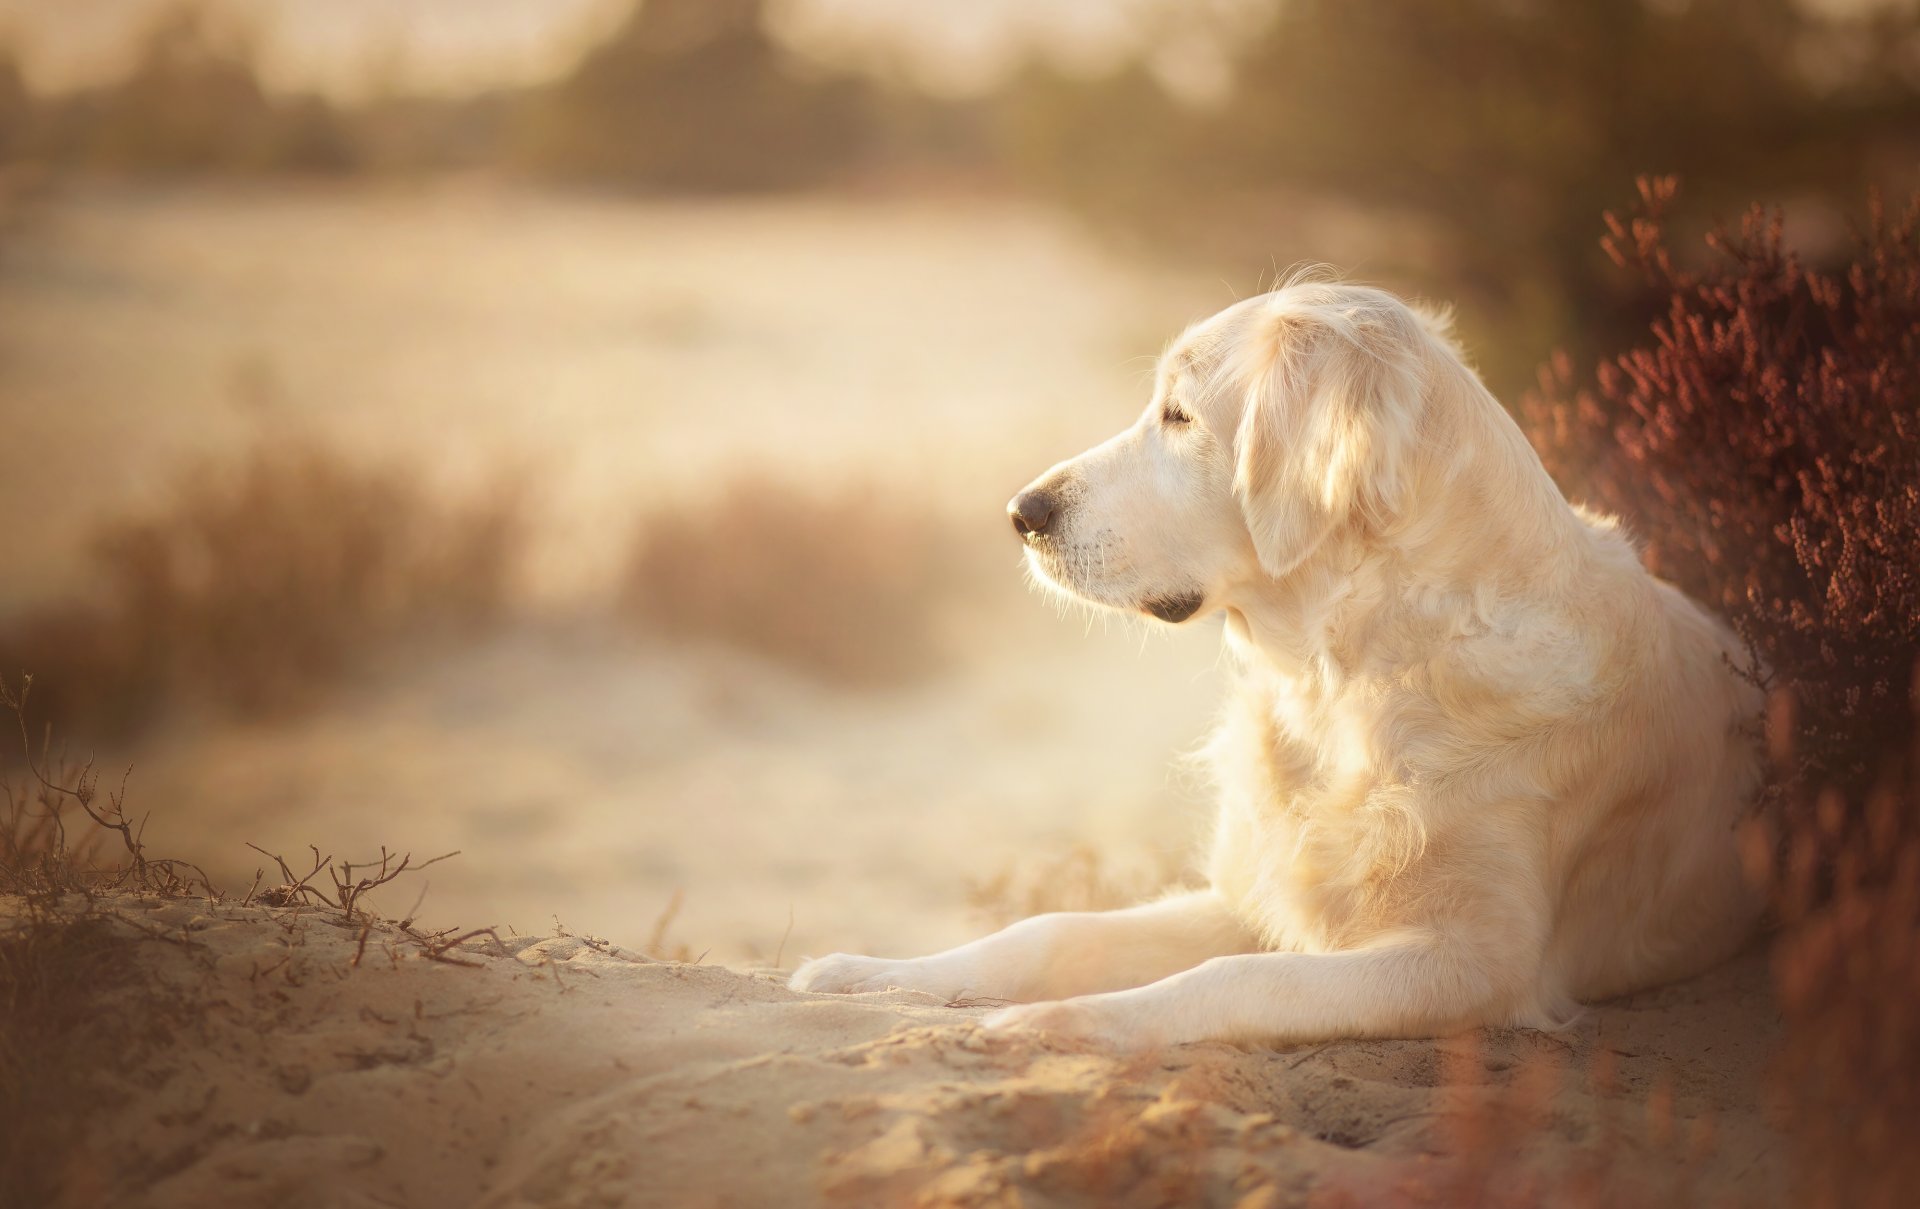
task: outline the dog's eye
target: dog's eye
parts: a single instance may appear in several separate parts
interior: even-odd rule
[[[1163,423],[1171,425],[1185,425],[1192,422],[1192,417],[1177,404],[1169,402],[1163,406],[1161,417]]]

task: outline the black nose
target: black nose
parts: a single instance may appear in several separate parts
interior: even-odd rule
[[[1010,503],[1008,509],[1015,531],[1023,538],[1045,532],[1053,518],[1055,510],[1054,498],[1043,491],[1030,490],[1021,492]]]

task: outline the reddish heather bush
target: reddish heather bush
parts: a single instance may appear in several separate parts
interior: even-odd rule
[[[1626,222],[1609,216],[1608,253],[1641,274],[1667,305],[1647,344],[1600,366],[1591,387],[1575,390],[1569,365],[1557,362],[1525,409],[1541,456],[1571,494],[1626,517],[1644,543],[1649,565],[1721,611],[1771,666],[1770,683],[1790,696],[1797,773],[1857,793],[1891,772],[1888,757],[1903,755],[1914,734],[1914,674],[1920,651],[1920,234],[1920,197],[1892,223],[1875,206],[1854,262],[1833,273],[1808,269],[1782,246],[1779,218],[1755,209],[1735,234],[1717,232],[1707,240],[1722,258],[1708,269],[1681,269],[1666,245],[1659,218],[1675,187],[1666,181],[1642,183],[1643,212]]]
[[[1625,221],[1610,217],[1606,249],[1665,303],[1647,343],[1603,365],[1583,388],[1564,360],[1551,368],[1524,409],[1538,449],[1569,493],[1624,516],[1644,543],[1648,565],[1722,611],[1763,662],[1772,702],[1766,728],[1776,767],[1768,827],[1749,835],[1752,871],[1769,886],[1782,929],[1774,960],[1789,1037],[1780,1067],[1794,1110],[1808,1204],[1894,1204],[1920,1182],[1920,1157],[1905,1139],[1920,1133],[1920,781],[1915,778],[1916,694],[1920,692],[1920,195],[1892,220],[1875,203],[1851,262],[1831,271],[1806,267],[1783,246],[1780,218],[1754,209],[1737,230],[1708,237],[1715,258],[1702,267],[1682,268],[1660,226],[1673,182],[1642,182],[1642,211]]]

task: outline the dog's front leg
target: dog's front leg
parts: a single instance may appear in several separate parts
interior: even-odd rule
[[[1285,1043],[1341,1037],[1428,1037],[1512,1016],[1519,988],[1500,984],[1471,949],[1435,935],[1404,937],[1379,947],[1324,954],[1274,952],[1220,957],[1149,985],[1128,990],[1006,1008],[988,1018],[988,1027],[1033,1029],[1132,1049],[1209,1040]]]
[[[1216,894],[1197,891],[1118,911],[1057,913],[1031,917],[982,939],[927,957],[902,961],[837,953],[804,963],[788,984],[795,990],[830,993],[858,993],[896,988],[927,992],[945,1000],[976,999],[1023,1001],[1090,995],[1149,983],[1224,954],[1249,952],[1257,941]]]

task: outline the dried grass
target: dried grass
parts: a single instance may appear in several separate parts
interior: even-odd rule
[[[121,788],[100,801],[94,768],[59,755],[47,730],[36,748],[28,720],[31,678],[16,687],[0,679],[0,702],[19,741],[24,777],[7,770],[4,816],[0,816],[0,896],[17,897],[24,911],[0,920],[0,1123],[0,1205],[87,1203],[91,1167],[82,1120],[112,1092],[113,1076],[137,1063],[182,1014],[178,996],[157,982],[139,960],[138,945],[161,936],[99,908],[99,895],[124,889],[169,896],[213,891],[202,872],[190,863],[148,855]],[[126,1005],[113,1013],[96,1010],[104,998],[125,993]]]
[[[124,519],[102,527],[94,546],[101,594],[89,603],[68,602],[40,609],[0,632],[0,669],[30,669],[54,690],[41,704],[67,730],[102,738],[135,727],[163,708],[194,704],[251,714],[282,713],[310,705],[342,678],[405,645],[456,636],[499,617],[508,606],[526,528],[522,496],[511,484],[464,502],[448,503],[403,470],[362,465],[315,439],[287,437],[262,442],[233,468],[201,467],[181,477],[164,505],[149,517]]]
[[[129,1093],[128,1080],[156,1050],[203,1017],[205,1006],[142,959],[141,945],[162,942],[198,952],[199,944],[183,931],[151,926],[125,907],[127,893],[144,900],[195,897],[211,912],[224,906],[285,908],[290,917],[317,912],[360,932],[351,968],[358,968],[373,937],[396,964],[403,949],[442,964],[476,967],[472,946],[485,939],[502,956],[509,952],[493,928],[425,930],[414,926],[419,900],[404,919],[384,919],[369,910],[368,895],[447,856],[421,861],[383,849],[375,861],[337,861],[314,848],[312,868],[298,875],[284,858],[265,852],[284,881],[262,890],[263,871],[237,905],[226,899],[195,864],[149,854],[142,839],[143,822],[128,813],[124,785],[101,799],[93,765],[61,758],[48,731],[36,745],[29,717],[33,681],[26,677],[17,688],[0,679],[0,705],[19,743],[24,776],[7,767],[4,814],[0,814],[0,899],[19,909],[0,914],[0,1172],[0,1206],[116,1203],[84,1123],[103,1106]],[[253,974],[298,984],[290,947],[285,959]]]
[[[940,670],[951,656],[943,638],[943,602],[964,573],[946,523],[929,512],[868,486],[820,496],[770,478],[748,475],[735,480],[699,507],[671,507],[645,516],[636,530],[620,593],[622,613],[654,633],[726,645],[762,656],[834,685],[868,687],[908,684]]]
[[[26,675],[16,688],[0,676],[0,704],[17,736],[25,776],[9,775],[0,781],[6,799],[6,816],[0,819],[0,894],[20,895],[40,910],[70,895],[92,896],[101,892],[130,889],[159,894],[216,893],[203,871],[189,861],[149,856],[143,841],[144,822],[127,814],[125,780],[101,802],[98,790],[99,773],[91,761],[79,762],[54,752],[51,727],[44,728],[37,755],[28,716],[34,679]],[[82,834],[70,838],[67,824],[76,810]],[[109,845],[109,835],[119,837],[118,847]]]

